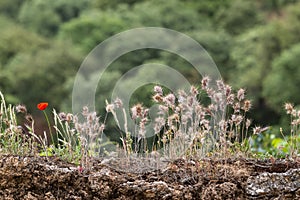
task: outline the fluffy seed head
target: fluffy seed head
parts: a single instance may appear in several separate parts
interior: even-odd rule
[[[246,100],[244,101],[243,110],[246,112],[248,112],[251,108],[252,105],[250,100]]]
[[[101,124],[99,128],[99,131],[100,133],[103,132],[105,128],[105,124]]]
[[[208,76],[207,76],[203,77],[203,78],[201,82],[201,85],[203,90],[207,90],[208,86],[209,86],[209,82],[210,80]]]
[[[216,103],[221,103],[221,102],[223,98],[222,95],[223,97],[222,93],[218,92],[214,94],[213,99]]]
[[[225,89],[225,85],[223,81],[221,80],[217,80],[216,83],[217,83],[217,87],[219,91],[224,91]]]
[[[259,126],[257,126],[253,128],[253,134],[257,135],[261,133],[262,132],[262,128]]]
[[[226,85],[225,86],[225,96],[228,97],[231,95],[232,88],[230,87],[232,86]]]
[[[160,132],[161,128],[165,125],[165,119],[162,117],[157,117],[156,119],[155,117],[155,122],[154,129],[155,133],[156,133]]]
[[[224,133],[227,129],[227,122],[225,120],[221,120],[219,123],[220,130],[221,129]]]
[[[71,122],[73,118],[73,115],[70,113],[69,112],[66,116],[66,121]]]
[[[26,114],[27,112],[27,110],[25,106],[24,105],[20,105],[20,104],[16,106],[16,112],[18,113],[22,113]]]
[[[115,107],[114,104],[107,104],[106,107],[106,111],[108,112],[112,112],[113,111]]]
[[[228,105],[233,105],[235,96],[234,94],[230,94],[228,97],[227,95],[226,102]]]
[[[123,105],[123,103],[121,99],[120,98],[116,98],[115,102],[114,100],[114,106],[115,104],[116,108],[121,108]]]
[[[241,105],[240,107],[240,102],[238,102],[233,105],[234,113],[236,113],[240,112],[240,109]]]
[[[59,119],[62,121],[66,121],[67,116],[66,113],[62,112],[58,114]]]
[[[190,93],[195,96],[198,95],[199,92],[198,91],[196,87],[195,86],[191,86]]]
[[[251,124],[251,120],[249,119],[247,119],[246,122],[246,129],[248,129],[249,128]]]
[[[25,119],[30,122],[33,122],[33,118],[32,115],[28,114],[26,114]]]
[[[158,103],[163,101],[163,99],[161,95],[157,93],[158,94],[156,94],[152,97],[154,101]]]
[[[85,116],[89,113],[89,110],[87,106],[84,106],[82,110],[82,115]]]
[[[243,121],[243,117],[241,115],[237,115],[233,114],[231,117],[232,122],[236,124],[237,126]]]
[[[141,104],[137,104],[136,106],[135,104],[137,115],[141,117],[142,116],[143,108]]]
[[[161,87],[159,86],[155,86],[154,88],[154,92],[162,96],[163,95],[163,91]]]
[[[143,108],[141,104],[138,104],[134,105],[131,109],[132,115],[132,119],[136,119],[138,117],[143,117]]]
[[[165,97],[164,98],[164,102],[169,106],[171,106],[175,104],[175,98],[174,94],[169,94]]]
[[[285,105],[284,106],[287,113],[287,114],[291,114],[292,113],[294,109],[292,104],[290,103],[285,103]]]
[[[241,88],[242,89],[239,89],[237,93],[237,97],[238,101],[242,101],[245,97],[245,90]]]

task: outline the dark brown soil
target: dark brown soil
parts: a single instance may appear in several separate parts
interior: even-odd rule
[[[161,200],[174,199],[300,199],[300,161],[296,159],[294,160],[266,160],[232,159],[223,160],[217,159],[207,159],[199,161],[193,161],[177,160],[168,163],[166,168],[143,173],[131,173],[116,170],[95,160],[91,164],[90,170],[81,168],[69,163],[64,162],[57,158],[53,157],[23,157],[2,155],[0,158],[0,199],[115,199],[157,199]]]

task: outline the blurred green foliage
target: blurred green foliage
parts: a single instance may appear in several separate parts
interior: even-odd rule
[[[254,108],[251,114],[254,122],[264,125],[283,126],[287,120],[282,113],[282,103],[290,101],[296,105],[300,104],[300,97],[298,89],[300,82],[300,19],[300,2],[295,0],[272,0],[268,1],[252,0],[151,0],[147,1],[127,0],[57,0],[53,1],[35,0],[0,0],[0,89],[4,94],[9,103],[25,103],[32,111],[38,101],[49,101],[52,106],[58,109],[71,110],[71,96],[74,77],[84,58],[95,46],[111,36],[127,29],[148,26],[155,26],[173,29],[184,33],[195,39],[205,48],[215,61],[226,82],[233,84],[235,88],[242,87],[246,88],[249,97],[253,100]],[[111,89],[120,77],[133,67],[151,62],[156,62],[171,66],[180,71],[193,84],[199,84],[199,76],[186,60],[167,52],[146,49],[129,53],[122,56],[112,64],[98,87],[96,99],[98,110],[102,112],[105,100],[110,98]],[[149,85],[138,89],[135,93],[133,103],[142,98],[146,105],[151,105]],[[98,75],[94,74],[89,77],[80,77],[84,80],[96,79]],[[269,134],[279,138],[279,132],[274,129]],[[148,73],[140,72],[137,77],[147,78]],[[83,84],[83,88],[89,87]]]

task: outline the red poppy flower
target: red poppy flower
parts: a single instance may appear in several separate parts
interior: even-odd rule
[[[37,107],[38,109],[43,111],[44,110],[48,107],[48,103],[46,102],[42,102],[38,104]]]

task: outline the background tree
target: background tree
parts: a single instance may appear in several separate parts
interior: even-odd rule
[[[169,28],[184,33],[198,41],[205,48],[215,61],[225,81],[237,88],[242,87],[246,88],[249,96],[253,99],[254,107],[252,114],[254,121],[264,125],[276,125],[281,126],[284,119],[278,110],[285,101],[293,101],[296,106],[300,104],[297,92],[297,87],[299,80],[297,67],[300,36],[300,2],[295,0],[272,0],[268,1],[254,0],[172,0],[168,1],[160,0],[139,1],[135,0],[76,0],[72,1],[66,0],[47,1],[41,0],[0,0],[0,88],[10,103],[24,103],[34,105],[34,101],[45,99],[57,108],[70,109],[71,93],[74,78],[78,68],[86,55],[98,44],[113,35],[125,30],[138,27],[153,26]],[[194,84],[199,84],[200,77],[192,66],[183,59],[171,53],[153,49],[144,49],[125,54],[112,63],[98,88],[96,98],[98,111],[104,112],[102,107],[112,88],[119,78],[134,67],[147,63],[154,62],[168,65],[182,73],[186,78]],[[150,86],[146,86],[137,90],[133,97],[132,102],[147,98],[151,92]],[[92,80],[98,77],[94,74],[88,76],[80,77],[84,80]],[[145,100],[145,104],[150,104],[152,100]],[[144,72],[136,72],[142,77]],[[178,42],[172,41],[176,47]],[[89,85],[82,85],[83,89]],[[127,41],[129,45],[133,41]]]

